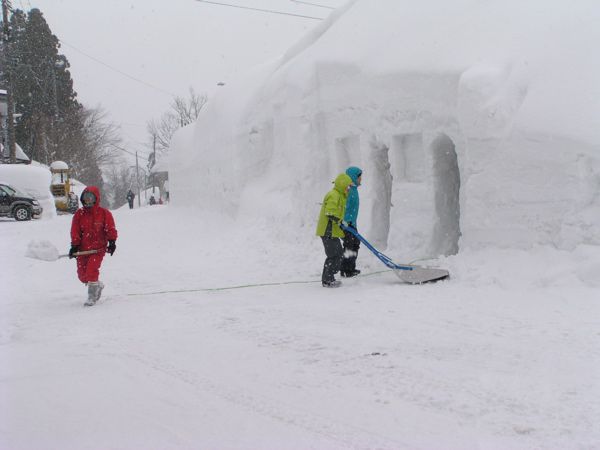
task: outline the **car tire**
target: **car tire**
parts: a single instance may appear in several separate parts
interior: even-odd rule
[[[14,208],[13,213],[14,218],[18,221],[24,221],[31,220],[32,215],[30,209],[25,206],[18,206]]]

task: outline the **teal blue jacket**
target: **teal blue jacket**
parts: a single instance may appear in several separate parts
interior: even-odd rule
[[[346,173],[352,180],[353,184],[350,188],[347,199],[346,203],[346,207],[344,217],[344,221],[352,225],[357,229],[357,221],[359,209],[359,195],[357,187],[359,186],[358,178],[362,175],[362,171],[360,168],[352,166],[347,169]]]

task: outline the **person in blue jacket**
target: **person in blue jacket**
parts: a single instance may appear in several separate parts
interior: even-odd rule
[[[346,174],[352,179],[353,183],[350,188],[347,199],[344,220],[350,228],[357,229],[357,220],[359,209],[359,195],[357,187],[361,185],[362,177],[362,169],[352,166],[346,170]],[[356,261],[360,245],[360,241],[351,232],[344,232],[345,236],[343,239],[343,255],[341,263],[340,272],[342,277],[353,277],[360,274],[360,270],[356,269]]]

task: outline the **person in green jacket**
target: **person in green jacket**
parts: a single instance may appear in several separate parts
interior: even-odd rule
[[[339,287],[342,283],[333,277],[340,269],[343,251],[342,245],[339,239],[344,237],[344,233],[340,227],[343,220],[345,211],[347,198],[350,187],[353,183],[351,177],[344,173],[337,176],[334,182],[334,188],[325,195],[319,217],[316,233],[316,235],[321,237],[324,246],[326,257],[324,264],[322,275],[322,285],[325,287]]]

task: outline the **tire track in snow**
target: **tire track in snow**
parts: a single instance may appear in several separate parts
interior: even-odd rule
[[[208,394],[257,414],[291,426],[303,429],[313,434],[324,437],[336,443],[339,447],[328,447],[359,450],[368,449],[397,449],[408,448],[419,450],[413,445],[409,445],[357,426],[348,424],[305,410],[295,405],[285,404],[284,402],[253,393],[238,387],[224,386],[196,373],[163,362],[148,356],[126,352],[121,354],[141,364],[150,369],[176,379],[180,382],[188,385],[201,394]]]

